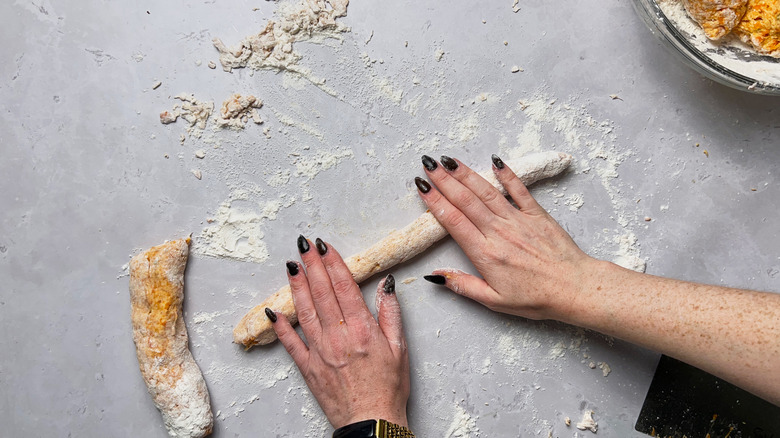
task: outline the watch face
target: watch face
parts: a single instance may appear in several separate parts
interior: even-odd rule
[[[376,437],[375,431],[377,422],[376,420],[366,420],[348,425],[340,428],[333,433],[333,438],[372,438]]]

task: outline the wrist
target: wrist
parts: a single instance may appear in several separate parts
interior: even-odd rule
[[[577,274],[568,276],[571,282],[557,293],[558,302],[555,308],[553,319],[570,324],[582,327],[588,327],[587,322],[593,317],[592,312],[602,301],[607,291],[607,285],[612,274],[612,269],[617,266],[612,263],[587,256],[577,267]]]
[[[366,420],[375,419],[383,419],[402,426],[407,427],[408,423],[406,411],[407,406],[408,392],[404,396],[391,390],[376,389],[375,393],[376,397],[361,400],[359,404],[353,405],[344,415],[329,417],[334,428],[337,429],[344,426]],[[385,391],[392,393],[393,397],[389,399],[378,395],[387,393]]]

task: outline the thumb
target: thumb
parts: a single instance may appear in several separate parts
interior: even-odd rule
[[[388,275],[379,283],[376,294],[376,303],[378,322],[381,329],[384,335],[387,339],[393,352],[400,356],[406,349],[406,342],[404,337],[400,306],[395,291],[395,280],[392,275]]]
[[[451,269],[434,270],[431,275],[427,275],[422,278],[437,285],[443,285],[457,294],[465,296],[474,300],[484,305],[489,308],[492,308],[493,303],[498,295],[496,291],[483,279],[464,272],[459,270]]]

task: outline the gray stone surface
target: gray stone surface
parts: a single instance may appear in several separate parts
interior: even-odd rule
[[[513,150],[557,149],[574,154],[578,162],[569,174],[536,187],[535,194],[587,252],[610,260],[620,251],[615,239],[633,233],[650,274],[779,292],[778,168],[779,100],[732,90],[706,80],[680,63],[653,38],[627,2],[520,2],[520,12],[512,13],[512,0],[481,2],[354,1],[344,22],[353,29],[340,40],[295,45],[315,77],[324,78],[331,95],[304,79],[278,72],[208,69],[207,63],[218,59],[210,38],[219,37],[229,45],[261,29],[277,2],[53,2],[0,2],[0,110],[0,352],[0,421],[7,436],[167,436],[137,369],[130,324],[125,263],[139,250],[192,232],[196,241],[221,204],[239,189],[257,188],[233,209],[257,212],[267,200],[296,200],[259,224],[269,259],[256,263],[192,255],[186,274],[186,316],[194,356],[205,372],[217,418],[214,436],[322,436],[329,433],[327,423],[280,344],[245,352],[231,343],[231,329],[245,311],[284,283],[284,260],[296,257],[294,241],[299,233],[328,240],[343,254],[351,254],[423,212],[410,180],[423,173],[418,156],[450,154],[477,168],[488,168],[490,153],[513,154]],[[414,375],[409,419],[419,437],[457,436],[458,419],[471,418],[474,436],[573,436],[562,420],[592,408],[602,437],[641,436],[632,429],[654,370],[657,354],[554,322],[536,322],[499,315],[419,280],[399,285]],[[256,95],[266,102],[260,111],[271,138],[251,122],[244,131],[210,131],[179,144],[185,124],[160,125],[157,114],[174,106],[172,96],[182,91],[219,103],[233,92]],[[455,243],[449,239],[393,272],[398,280],[417,278],[440,266],[472,269]],[[297,172],[296,164],[337,148],[353,154],[310,178]],[[292,177],[283,188],[267,184],[275,174],[289,170]],[[607,377],[587,366],[589,361],[608,362],[613,372]],[[377,277],[363,286],[372,303]],[[195,167],[204,173],[201,181],[190,173]],[[201,161],[193,155],[200,148],[207,152]]]

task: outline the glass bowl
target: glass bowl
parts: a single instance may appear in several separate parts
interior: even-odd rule
[[[686,64],[706,77],[724,85],[741,90],[759,94],[780,96],[780,59],[759,55],[747,45],[743,43],[734,35],[724,37],[723,42],[710,42],[696,23],[685,15],[681,0],[633,0],[634,8],[653,34],[657,37]]]

